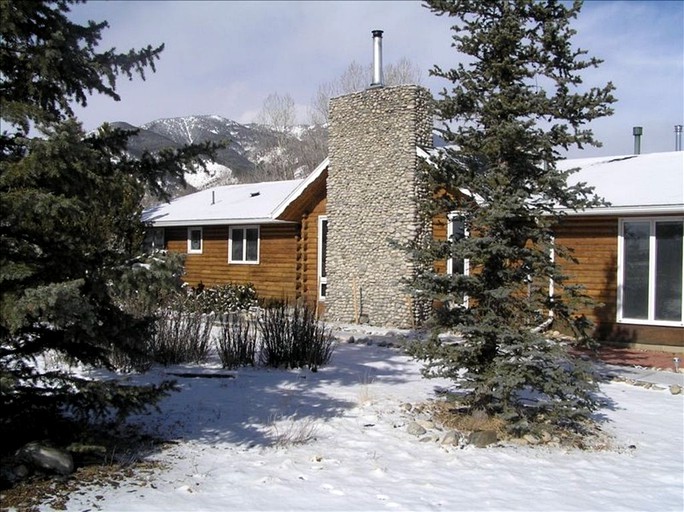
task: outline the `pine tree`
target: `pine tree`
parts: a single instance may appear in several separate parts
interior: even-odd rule
[[[83,419],[102,418],[116,412],[122,415],[147,408],[172,389],[171,382],[148,388],[80,378],[66,370],[41,366],[38,362],[49,355],[64,362],[113,369],[113,353],[135,362],[144,358],[144,347],[153,327],[154,316],[133,312],[124,301],[126,290],[144,291],[151,280],[147,268],[166,276],[178,269],[177,260],[165,265],[162,254],[157,256],[158,265],[150,267],[141,264],[144,227],[141,221],[141,199],[147,190],[162,196],[167,177],[182,178],[185,168],[215,148],[211,146],[194,146],[131,158],[124,149],[132,132],[117,131],[105,125],[96,134],[86,134],[73,115],[71,104],[86,105],[87,93],[102,93],[118,101],[115,86],[118,75],[143,77],[145,68],[152,69],[164,46],[118,53],[113,50],[96,52],[106,22],[81,26],[70,21],[67,15],[74,0],[39,1],[0,0],[0,80],[2,132],[0,136],[0,381],[0,433],[26,437],[55,424],[54,419],[67,416]]]
[[[444,70],[437,66],[430,73],[451,82],[450,90],[444,89],[436,103],[439,116],[444,122],[442,134],[449,147],[425,167],[434,196],[425,206],[426,218],[455,212],[463,229],[446,241],[431,240],[413,248],[424,269],[412,284],[418,296],[443,303],[437,323],[462,332],[464,343],[441,343],[436,337],[428,344],[415,347],[415,355],[426,361],[425,374],[452,378],[464,388],[464,402],[473,410],[504,418],[513,430],[524,431],[543,420],[558,425],[579,425],[596,406],[594,384],[590,371],[570,355],[565,345],[546,339],[541,327],[547,320],[571,326],[579,339],[588,339],[588,321],[577,312],[586,299],[580,287],[570,285],[556,260],[573,258],[570,251],[554,244],[553,229],[562,217],[556,207],[578,210],[601,203],[586,184],[567,185],[568,173],[557,170],[560,151],[571,146],[600,145],[584,125],[593,119],[611,114],[613,84],[581,90],[581,70],[600,65],[599,59],[585,57],[586,51],[573,49],[571,23],[581,8],[579,1],[571,6],[554,0],[428,0],[427,5],[433,13],[455,17],[453,45],[466,59],[454,69]],[[430,269],[434,261],[448,258],[469,264],[470,272],[445,275]]]

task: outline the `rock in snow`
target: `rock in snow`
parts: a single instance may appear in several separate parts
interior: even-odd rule
[[[68,452],[36,442],[30,442],[19,450],[16,457],[35,467],[62,475],[70,475],[74,470],[74,465],[72,456]]]

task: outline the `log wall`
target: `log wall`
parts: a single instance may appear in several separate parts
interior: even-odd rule
[[[269,224],[260,226],[259,264],[237,264],[228,262],[228,248],[229,226],[203,226],[203,254],[187,254],[187,227],[166,228],[165,233],[166,245],[168,250],[185,254],[185,270],[184,281],[193,286],[201,283],[207,286],[231,283],[245,284],[250,283],[254,285],[260,298],[271,299],[294,299],[296,295],[296,264],[298,224]]]
[[[597,303],[594,307],[584,312],[596,325],[595,337],[600,340],[639,345],[659,345],[667,347],[684,347],[684,329],[679,327],[649,326],[635,324],[617,323],[617,272],[618,250],[618,217],[568,217],[556,230],[556,243],[574,249],[573,256],[578,260],[578,264],[559,261],[571,277],[571,283],[584,285],[587,294]]]
[[[578,264],[567,261],[557,260],[570,277],[569,284],[582,284],[588,296],[595,302],[594,306],[581,312],[595,323],[594,335],[598,340],[630,345],[659,346],[667,349],[684,348],[684,329],[680,327],[654,326],[622,323],[617,323],[617,272],[618,250],[618,217],[576,217],[572,216],[565,219],[556,229],[556,244],[572,249]],[[433,219],[433,235],[438,239],[446,239],[447,234],[446,219],[444,216]],[[434,268],[439,272],[446,272],[446,261],[437,261]]]

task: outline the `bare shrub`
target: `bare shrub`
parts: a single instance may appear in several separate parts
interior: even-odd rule
[[[112,346],[108,355],[108,362],[119,371],[127,373],[135,371],[140,372],[145,372],[151,367],[154,361],[152,356],[146,346],[141,349],[131,350],[129,347],[128,351],[123,350],[116,346]]]
[[[271,434],[274,446],[283,448],[284,447],[305,444],[315,440],[318,427],[312,418],[297,419],[294,415],[289,417],[276,416],[272,417],[270,422]]]
[[[156,362],[164,365],[177,364],[191,362],[198,363],[206,360],[211,346],[211,332],[214,315],[202,313],[193,308],[188,297],[178,296],[165,307],[159,310],[155,333],[150,342],[149,351],[150,357]]]
[[[254,366],[256,361],[257,343],[257,338],[256,325],[242,314],[230,314],[222,324],[217,337],[215,339],[217,352],[223,367],[231,369],[246,365]]]
[[[333,337],[331,332],[323,323],[318,321],[312,308],[304,304],[296,304],[291,308],[286,301],[273,304],[264,310],[258,321],[262,341],[261,354],[261,361],[264,365],[273,367],[296,368],[308,367],[315,372],[319,367],[328,363],[334,350]]]

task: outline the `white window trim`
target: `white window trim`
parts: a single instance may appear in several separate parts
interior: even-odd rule
[[[187,230],[187,254],[202,254],[203,250],[203,227],[189,227]],[[200,231],[200,249],[192,249],[191,244],[192,246],[192,231]]]
[[[317,263],[317,292],[318,300],[324,303],[326,299],[325,295],[321,295],[322,285],[326,285],[326,294],[327,292],[327,276],[321,276],[323,249],[322,224],[328,221],[328,216],[319,216],[318,219]]]
[[[684,312],[682,317],[679,321],[655,320],[655,286],[656,258],[654,257],[656,240],[655,233],[655,222],[681,221],[684,222],[684,217],[628,217],[630,218],[619,218],[618,237],[617,287],[616,322],[624,324],[680,327],[684,326]],[[648,310],[648,319],[638,319],[626,318],[622,316],[623,296],[624,243],[624,226],[625,222],[650,222],[649,239],[649,287]],[[684,287],[684,268],[682,286]]]
[[[261,256],[260,247],[261,243],[260,230],[260,225],[239,225],[229,227],[228,248],[228,262],[232,264],[247,265],[258,265],[260,262],[260,254]],[[244,232],[249,229],[257,229],[257,256],[256,260],[246,260],[246,249],[247,251],[246,237],[244,237]],[[243,230],[243,260],[234,260],[232,257],[232,249],[233,231],[237,229]]]
[[[448,213],[447,218],[447,240],[450,240],[453,235],[453,220],[464,217],[463,215],[457,211]],[[470,268],[469,259],[465,258],[463,261],[464,270],[462,275],[467,276],[470,274]],[[453,258],[449,257],[447,260],[447,275],[453,275]],[[467,308],[469,307],[469,298],[466,294],[462,303],[462,307]],[[464,225],[464,237],[469,237],[470,234],[468,229]]]

